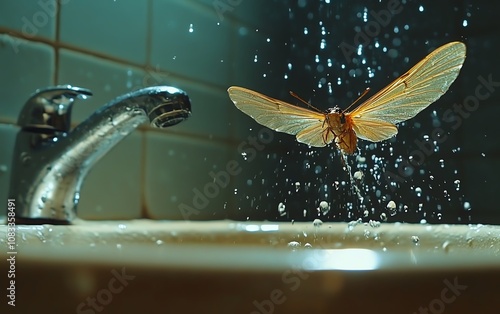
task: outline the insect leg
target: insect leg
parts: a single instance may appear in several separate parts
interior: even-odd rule
[[[342,143],[348,148],[350,148],[349,144],[345,141],[344,142],[344,137],[346,133],[348,133],[347,129],[346,131],[342,132],[338,137],[339,137],[339,142],[337,142],[337,144],[341,144]]]
[[[337,137],[337,136],[330,127],[326,128],[323,132],[323,140],[325,144],[328,144],[328,137],[330,133],[333,134],[333,141],[335,141]]]

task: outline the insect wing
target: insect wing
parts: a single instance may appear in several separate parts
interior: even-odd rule
[[[289,134],[296,135],[298,141],[305,144],[317,147],[322,147],[333,141],[333,134],[329,134],[325,120],[325,114],[313,111],[300,107],[272,98],[251,90],[240,87],[233,86],[228,89],[229,96],[237,108],[245,113],[261,124],[273,130]]]
[[[466,54],[466,49],[464,44],[460,42],[452,42],[438,48],[432,52],[408,71],[386,87],[371,97],[347,115],[351,117],[354,129],[358,137],[372,141],[380,141],[391,137],[397,133],[397,129],[394,124],[407,120],[413,117],[443,95],[456,78],[463,64]]]

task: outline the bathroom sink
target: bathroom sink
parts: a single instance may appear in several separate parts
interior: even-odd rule
[[[200,222],[152,221],[148,220],[95,222],[76,220],[74,225],[19,225],[16,232],[15,277],[16,310],[25,313],[44,312],[65,313],[226,313],[333,313],[360,312],[367,313],[494,313],[500,288],[500,227],[483,225],[440,225],[364,222],[338,223],[307,222],[293,223],[216,221]],[[3,224],[0,228],[0,240],[6,248],[7,227]],[[2,263],[2,273],[7,276],[10,263]],[[4,249],[1,254],[4,261],[13,255]],[[9,307],[6,300],[1,305]]]

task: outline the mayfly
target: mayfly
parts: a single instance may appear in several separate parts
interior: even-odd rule
[[[233,86],[228,89],[229,96],[237,108],[253,118],[259,123],[276,131],[294,135],[299,142],[315,147],[323,147],[333,142],[342,151],[348,154],[353,154],[356,149],[358,138],[375,142],[386,140],[397,134],[398,130],[396,124],[412,118],[444,94],[457,77],[465,59],[466,53],[465,43],[457,42],[451,42],[436,49],[401,76],[350,112],[346,112],[355,102],[345,110],[335,107],[323,112],[307,109],[284,102],[245,88]]]

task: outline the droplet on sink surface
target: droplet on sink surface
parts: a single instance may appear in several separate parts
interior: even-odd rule
[[[418,245],[420,240],[419,237],[414,235],[414,236],[411,237],[412,242],[417,245]]]
[[[373,220],[369,220],[369,224],[372,228],[376,228],[380,227],[381,224],[380,221]]]
[[[360,219],[352,221],[350,221],[347,225],[347,231],[352,231],[356,225],[361,224],[362,224],[362,220],[360,217]]]
[[[118,227],[120,230],[124,230],[128,227],[124,224],[119,224]]]
[[[447,254],[450,250],[450,248],[451,244],[450,241],[445,241],[442,246],[442,248]]]
[[[319,227],[324,223],[319,219],[315,219],[313,222],[313,226],[318,228]]]
[[[301,247],[300,243],[296,241],[292,241],[290,242],[289,242],[287,246],[294,249]]]

